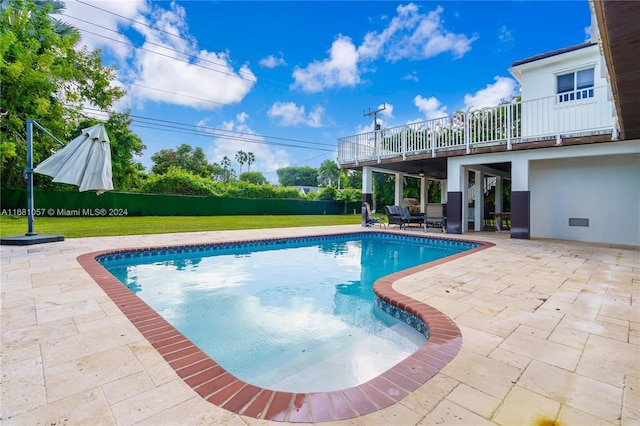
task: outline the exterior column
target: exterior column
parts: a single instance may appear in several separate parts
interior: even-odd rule
[[[465,178],[466,168],[458,164],[452,158],[448,158],[447,163],[447,180],[444,189],[446,189],[447,213],[447,232],[451,234],[461,234],[463,231],[463,191],[464,185],[468,183],[468,178]],[[464,212],[466,215],[466,207]]]
[[[529,160],[525,158],[517,158],[512,161],[512,169],[511,173],[512,177],[511,208],[511,230],[510,232],[511,238],[526,239],[530,239],[530,193],[528,184],[529,182]]]
[[[496,177],[495,192],[494,197],[495,212],[502,212],[503,210],[502,202],[503,200],[503,177],[499,176]]]
[[[396,173],[394,174],[395,178],[395,205],[397,205],[402,206],[403,202],[403,190],[404,184],[403,180],[404,174],[402,173]]]
[[[482,230],[483,217],[484,209],[484,173],[480,171],[475,171],[474,203],[474,230],[478,231]]]
[[[447,202],[447,180],[445,179],[440,181],[440,190],[441,198],[440,202],[443,204],[446,204]]]
[[[422,213],[426,213],[426,207],[428,202],[429,184],[429,180],[425,177],[420,177],[420,210]]]
[[[373,194],[373,173],[371,168],[367,166],[364,166],[362,176],[362,195],[361,218],[361,222],[362,226],[366,226],[367,214],[366,209],[365,202],[372,206]]]
[[[448,200],[447,194],[448,196],[447,189],[447,181],[448,180],[444,179],[439,181],[440,187],[440,201],[443,207],[443,215],[446,219],[447,222],[448,220],[448,210],[447,198]]]
[[[468,231],[469,204],[469,197],[470,179],[469,170],[464,166],[460,168],[462,168],[463,172],[462,187],[461,186],[462,200],[461,199],[462,206],[462,210],[460,219],[461,221],[461,232],[464,233]]]

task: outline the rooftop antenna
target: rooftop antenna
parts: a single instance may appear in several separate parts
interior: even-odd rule
[[[363,110],[363,115],[364,117],[369,116],[369,117],[373,115],[374,118],[373,123],[374,131],[380,130],[380,126],[377,121],[377,114],[382,111],[386,109],[386,102],[384,102],[382,107],[377,109],[377,110],[372,111],[370,107],[368,112],[364,112]]]

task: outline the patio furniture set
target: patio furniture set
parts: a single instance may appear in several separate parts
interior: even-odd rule
[[[426,213],[412,213],[408,206],[401,206],[395,205],[389,206],[385,206],[384,210],[387,217],[387,223],[382,222],[379,218],[373,216],[369,204],[365,203],[367,211],[367,217],[366,226],[370,227],[376,224],[383,226],[397,225],[402,229],[409,229],[413,225],[417,225],[424,228],[425,233],[429,227],[441,228],[444,233],[446,229],[446,216],[443,211],[444,209],[442,204],[428,204]]]

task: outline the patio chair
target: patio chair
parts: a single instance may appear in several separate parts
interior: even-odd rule
[[[366,218],[365,225],[366,227],[370,227],[376,224],[380,224],[381,228],[384,224],[379,217],[374,217],[373,215],[370,206],[368,202],[364,202],[364,203],[366,210]]]
[[[402,210],[400,206],[392,206],[385,206],[384,210],[386,215],[387,215],[389,227],[391,225],[397,225],[401,228],[405,227],[406,223],[405,219],[404,219],[402,214]]]
[[[424,227],[426,232],[426,217],[423,213],[412,214],[408,206],[398,206],[401,210],[401,215],[405,223],[405,227],[413,223],[418,224]]]
[[[446,217],[444,211],[444,205],[437,203],[427,203],[426,222],[426,226],[429,226],[442,228],[442,231],[445,232],[446,224]]]

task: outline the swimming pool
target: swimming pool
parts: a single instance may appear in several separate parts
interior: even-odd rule
[[[393,289],[393,282],[436,266],[493,247],[492,243],[478,242],[477,247],[452,256],[391,274],[377,280],[373,287],[377,300],[385,311],[406,321],[428,326],[430,338],[418,350],[382,374],[363,384],[332,392],[291,393],[271,390],[252,385],[230,374],[106,270],[98,260],[111,258],[209,249],[211,245],[179,245],[155,247],[110,249],[84,253],[78,256],[78,262],[132,324],[182,380],[206,401],[231,412],[261,420],[295,422],[320,422],[346,420],[372,413],[397,403],[426,383],[456,357],[462,345],[461,331],[449,317],[435,308],[398,292]],[[318,230],[309,230],[309,238],[315,239],[319,234],[329,238],[335,235],[361,235],[349,231],[329,235]],[[224,235],[221,242],[243,245],[264,243],[263,241],[245,240],[238,241]],[[386,233],[389,231],[367,230],[366,233]],[[278,239],[271,242],[277,245]]]
[[[359,235],[269,241],[197,247],[187,249],[140,252],[104,256],[100,260],[104,267],[231,374],[249,383],[278,391],[301,392],[333,391],[365,383],[403,360],[425,343],[429,333],[423,323],[414,319],[408,326],[406,315],[388,315],[383,304],[373,293],[373,283],[382,276],[474,248],[476,244],[448,240],[419,238],[378,233],[367,233]]]

